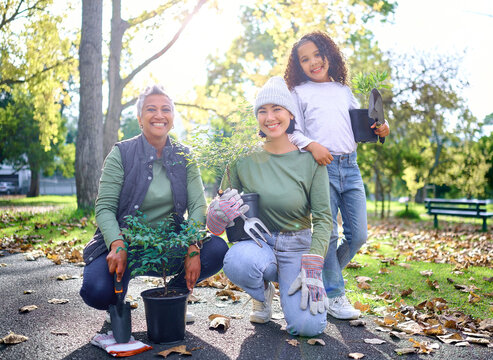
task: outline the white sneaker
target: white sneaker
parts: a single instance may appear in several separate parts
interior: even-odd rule
[[[252,298],[252,311],[250,314],[250,322],[259,323],[266,323],[270,321],[272,313],[271,305],[275,292],[275,287],[270,281],[267,288],[264,292],[265,300],[263,303]]]
[[[185,318],[186,322],[186,323],[190,323],[195,322],[196,317],[195,316],[191,311],[190,313],[187,309],[186,314]]]
[[[351,303],[350,303],[345,295],[333,298],[329,298],[329,309],[326,311],[335,318],[344,320],[355,319],[359,318],[361,312],[353,307]]]

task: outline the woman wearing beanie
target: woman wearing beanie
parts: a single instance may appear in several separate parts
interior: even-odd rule
[[[247,210],[238,193],[259,193],[259,217],[273,235],[263,234],[266,241],[261,248],[252,240],[241,241],[232,246],[225,256],[223,270],[230,280],[242,288],[253,297],[253,306],[249,321],[256,323],[267,323],[271,317],[271,305],[275,290],[273,282],[278,282],[281,303],[287,325],[286,329],[291,335],[315,336],[323,332],[326,326],[326,308],[328,304],[321,275],[332,227],[328,174],[323,166],[319,166],[308,152],[301,153],[288,139],[288,134],[293,132],[296,106],[282,77],[272,77],[259,91],[255,102],[254,111],[258,121],[260,135],[266,139],[261,150],[244,157],[231,166],[229,176],[223,178],[221,188],[226,190],[223,195],[211,202],[207,217],[207,227],[215,234],[221,234],[228,224]]]

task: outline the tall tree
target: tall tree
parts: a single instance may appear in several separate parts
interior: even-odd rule
[[[81,39],[79,51],[80,95],[79,116],[76,153],[76,176],[77,198],[78,208],[89,209],[93,207],[97,194],[102,165],[102,116],[102,12],[103,0],[82,0],[82,18]]]
[[[121,13],[121,0],[112,0],[111,38],[110,43],[110,51],[108,67],[108,83],[109,87],[108,106],[105,119],[104,126],[103,157],[107,155],[118,138],[118,131],[120,127],[120,119],[122,111],[135,103],[136,98],[125,99],[124,94],[124,88],[145,68],[154,61],[166,53],[178,39],[185,28],[193,17],[208,0],[197,0],[194,8],[183,18],[179,27],[172,38],[158,51],[135,67],[126,75],[122,68],[121,59],[124,48],[124,36],[127,31],[133,29],[135,32],[141,26],[150,20],[162,16],[168,10],[173,9],[175,13],[178,9],[182,10],[190,1],[169,0],[152,11],[145,11],[135,18],[124,20]]]

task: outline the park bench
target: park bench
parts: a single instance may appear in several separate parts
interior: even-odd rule
[[[429,198],[424,199],[427,210],[427,213],[434,216],[434,227],[437,228],[438,224],[437,216],[440,215],[479,218],[483,219],[482,227],[482,231],[487,231],[487,226],[486,224],[487,218],[493,216],[493,212],[486,212],[486,206],[488,202],[487,200],[476,200],[478,199],[463,200],[435,199]]]

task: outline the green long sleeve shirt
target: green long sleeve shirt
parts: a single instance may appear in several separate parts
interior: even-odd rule
[[[105,160],[100,181],[98,195],[95,208],[96,221],[104,237],[108,249],[113,241],[123,239],[116,216],[118,210],[119,198],[124,179],[124,171],[119,148],[115,146]],[[168,178],[161,159],[156,159],[153,164],[153,178],[143,202],[139,209],[151,224],[156,224],[173,211],[174,206],[170,180]],[[195,163],[191,162],[187,166],[187,208],[188,218],[193,220],[204,225],[207,206],[203,189],[204,189],[199,170]]]
[[[298,150],[282,154],[273,154],[262,150],[245,157],[232,164],[229,172],[224,175],[221,186],[223,190],[229,187],[245,193],[259,193],[259,217],[270,231],[296,231],[311,228],[313,222],[311,253],[325,257],[328,247],[332,226],[332,219],[330,207],[330,188],[328,174],[326,168],[318,165],[309,152],[302,153]]]

